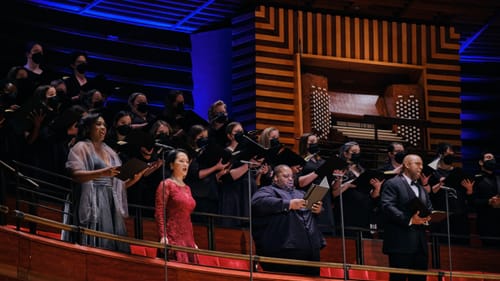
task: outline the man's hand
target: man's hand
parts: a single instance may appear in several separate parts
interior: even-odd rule
[[[317,201],[319,202],[314,203],[311,208],[312,213],[317,214],[319,214],[322,210],[322,201]]]
[[[306,200],[302,199],[291,199],[289,205],[289,210],[297,210],[302,209],[306,207]]]
[[[420,217],[419,214],[420,212],[418,211],[412,216],[411,221],[411,225],[428,225],[428,223],[431,219],[431,217],[430,216],[424,217]]]

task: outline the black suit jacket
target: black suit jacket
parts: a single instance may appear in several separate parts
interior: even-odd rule
[[[425,226],[419,225],[409,225],[411,217],[413,216],[409,202],[417,197],[402,174],[388,180],[383,184],[380,203],[385,223],[384,228],[384,235],[383,252],[386,254],[396,253],[405,254],[422,253],[427,254],[428,250],[425,232]],[[426,205],[429,210],[432,210],[432,205],[428,195],[421,185],[419,185],[419,199]]]
[[[307,209],[301,210],[289,210],[289,204],[291,199],[304,197],[304,191],[295,189],[291,192],[272,185],[259,188],[252,197],[253,228],[252,233],[256,248],[258,254],[273,256],[285,249],[318,251],[325,246],[325,241],[317,223],[317,215]]]

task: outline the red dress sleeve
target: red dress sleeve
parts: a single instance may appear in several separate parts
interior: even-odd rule
[[[165,220],[164,213],[166,204],[167,205],[169,194],[169,186],[170,180],[166,179],[159,184],[156,190],[155,203],[155,219],[157,226],[158,232],[160,239],[166,234],[164,232],[165,228]]]

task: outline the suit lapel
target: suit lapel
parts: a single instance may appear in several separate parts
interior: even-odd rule
[[[409,200],[410,200],[416,197],[415,194],[408,183],[403,175],[399,175],[399,178],[402,183],[403,186],[405,186],[405,189]],[[420,194],[420,191],[419,192]]]

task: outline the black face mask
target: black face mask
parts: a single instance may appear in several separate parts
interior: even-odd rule
[[[488,170],[489,171],[494,171],[496,168],[496,160],[494,159],[490,159],[492,160],[486,160],[483,165],[484,169]]]
[[[43,61],[44,57],[42,53],[40,52],[32,54],[31,58],[33,62],[37,64],[41,64]]]
[[[406,153],[401,151],[402,152],[397,152],[394,157],[394,160],[397,162],[395,163],[402,164],[403,162],[403,160],[406,155]]]
[[[239,143],[242,143],[244,138],[244,134],[243,132],[239,132],[234,135],[235,140]]]
[[[121,125],[117,127],[116,126],[116,130],[120,135],[124,136],[127,136],[131,131],[132,129],[130,125]]]
[[[274,138],[270,140],[270,147],[276,147],[280,146],[280,143],[278,138]]]
[[[56,90],[56,93],[58,97],[66,96],[66,92],[62,90]]]
[[[451,165],[455,160],[454,156],[452,155],[448,155],[444,156],[442,160],[443,160],[443,163],[447,165]]]
[[[57,96],[54,96],[46,99],[48,100],[46,102],[47,106],[48,106],[53,109],[57,109],[58,103],[59,105],[59,100]]]
[[[86,63],[81,63],[76,66],[76,69],[78,73],[83,74],[88,70],[88,64]]]
[[[196,146],[197,144],[198,148],[202,148],[206,146],[206,144],[207,146],[209,141],[208,138],[201,138],[196,141]]]
[[[228,121],[228,118],[226,113],[220,112],[222,113],[218,113],[216,117],[214,118],[214,122],[223,124],[224,123]]]
[[[164,133],[161,133],[157,135],[156,142],[163,144],[168,144],[170,140],[170,136]]]
[[[310,145],[309,143],[308,152],[311,154],[315,154],[319,152],[319,145],[316,143],[311,143]]]
[[[94,102],[92,107],[95,109],[99,109],[104,107],[104,102],[105,101],[102,100]]]
[[[182,113],[184,110],[184,103],[178,103],[176,107],[177,114],[178,113]]]
[[[148,107],[149,107],[147,103],[139,103],[137,106],[137,111],[138,111],[142,113],[147,113],[148,111]]]
[[[361,154],[359,153],[355,153],[351,154],[351,162],[356,164],[360,163],[361,158]]]

